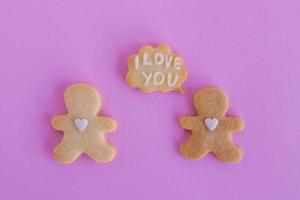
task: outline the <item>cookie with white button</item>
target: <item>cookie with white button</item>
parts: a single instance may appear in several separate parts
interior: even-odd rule
[[[115,120],[111,118],[100,116],[98,114],[102,106],[102,100],[100,95],[94,87],[87,84],[80,83],[71,86],[64,92],[64,98],[68,113],[64,115],[56,116],[51,121],[52,125],[55,130],[63,132],[64,136],[60,143],[55,148],[53,152],[55,158],[58,162],[66,164],[70,163],[77,159],[83,152],[99,163],[105,163],[113,160],[117,152],[116,148],[106,140],[106,133],[115,131],[117,127],[117,124]]]
[[[197,92],[193,99],[193,103],[198,113],[196,116],[187,116],[181,117],[180,122],[181,127],[190,131],[191,131],[191,135],[186,143],[182,144],[180,147],[180,151],[182,155],[189,159],[202,159],[207,153],[212,152],[216,157],[225,162],[234,163],[240,161],[243,156],[243,152],[241,148],[233,142],[231,135],[232,132],[242,131],[244,124],[243,120],[239,117],[230,117],[226,116],[229,104],[228,99],[221,89],[213,87],[208,87]]]

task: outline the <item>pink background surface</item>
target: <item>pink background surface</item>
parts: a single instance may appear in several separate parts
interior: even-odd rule
[[[1,0],[0,5],[0,113],[1,129],[0,152],[0,199],[119,199],[271,199],[300,199],[300,177],[300,125],[299,121],[300,101],[299,89],[300,59],[300,30],[299,26],[300,10],[300,0],[228,0],[224,1],[210,0],[191,1],[157,0],[146,1],[132,0],[121,1],[25,0]],[[104,99],[102,114],[116,118],[120,124],[117,132],[108,137],[120,150],[115,160],[107,165],[99,165],[84,155],[74,163],[66,166],[53,161],[52,151],[63,136],[50,127],[50,118],[66,111],[63,100],[63,91],[74,82],[89,82],[99,89]],[[179,116],[195,113],[192,103],[192,96],[198,89],[208,85],[214,85],[224,88],[231,101],[229,113],[242,116],[246,122],[246,127],[242,134],[233,134],[234,139],[245,151],[244,159],[237,165],[224,164],[211,155],[199,161],[187,161],[178,152],[178,147],[189,135],[178,126]],[[124,79],[127,70],[126,61],[128,56],[145,44],[155,44],[166,43],[183,55],[190,74],[184,85],[187,91],[185,95],[174,92],[163,94],[157,92],[146,95],[126,85]]]

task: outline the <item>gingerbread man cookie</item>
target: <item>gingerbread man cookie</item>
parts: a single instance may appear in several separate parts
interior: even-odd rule
[[[158,90],[161,92],[167,92],[173,90],[178,91],[184,94],[184,90],[181,85],[187,78],[188,73],[184,65],[183,58],[178,54],[173,52],[169,46],[161,44],[155,48],[149,45],[145,46],[141,48],[137,55],[131,55],[128,60],[128,72],[126,76],[126,80],[129,85],[136,88],[139,88],[142,92],[147,93],[152,92]]]
[[[86,154],[98,162],[103,163],[111,161],[115,156],[117,151],[114,146],[106,141],[105,133],[116,131],[117,124],[115,120],[111,118],[99,116],[97,115],[102,106],[102,101],[100,95],[95,88],[87,84],[80,84],[82,83],[73,85],[66,90],[64,94],[64,98],[68,113],[65,115],[55,116],[52,120],[52,125],[55,130],[64,132],[63,140],[56,146],[53,152],[55,159],[60,162],[65,164],[70,163],[77,159],[82,152]]]
[[[240,161],[243,155],[243,151],[236,145],[232,142],[231,133],[234,131],[239,131],[243,129],[244,123],[242,119],[238,117],[226,117],[225,115],[228,109],[228,99],[221,89],[211,87],[200,90],[194,97],[193,102],[198,114],[195,116],[185,116],[180,119],[180,124],[183,128],[191,131],[192,133],[188,141],[180,146],[180,152],[186,157],[190,159],[202,159],[207,153],[212,152],[216,157],[225,162],[232,163]]]

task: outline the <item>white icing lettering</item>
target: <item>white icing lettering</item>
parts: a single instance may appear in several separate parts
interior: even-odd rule
[[[148,59],[148,53],[147,52],[143,54],[143,65],[146,66],[150,66],[154,64],[146,59]]]
[[[168,73],[168,77],[167,84],[168,82],[168,87],[174,87],[175,86],[177,81],[178,81],[178,76],[176,73],[172,82],[172,74],[170,73]]]
[[[171,63],[173,59],[173,56],[167,56],[166,54],[165,63],[165,67],[167,68],[171,66]]]
[[[152,72],[150,72],[148,76],[146,73],[147,72],[143,72],[142,74],[145,79],[145,83],[144,84],[145,86],[148,85],[152,76]]]
[[[154,61],[155,65],[162,65],[164,61],[164,55],[161,53],[158,52],[154,54]]]
[[[180,57],[176,57],[174,60],[174,68],[178,70],[180,70],[180,67],[181,61]]]
[[[153,78],[153,82],[155,85],[159,85],[163,84],[163,83],[165,79],[165,75],[163,73],[159,72],[155,72]]]

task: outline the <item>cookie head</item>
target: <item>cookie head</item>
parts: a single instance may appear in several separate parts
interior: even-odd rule
[[[102,105],[102,102],[101,97],[95,88],[87,84],[85,84],[79,83],[81,84],[77,84],[73,85],[66,90],[64,94],[65,103],[69,113],[75,116],[82,117],[87,117],[91,115],[96,115],[100,109]]]
[[[227,97],[221,89],[213,87],[209,87],[201,90],[194,96],[193,102],[198,113],[199,113],[206,116],[207,117],[213,117],[224,116],[228,108],[228,101]]]

